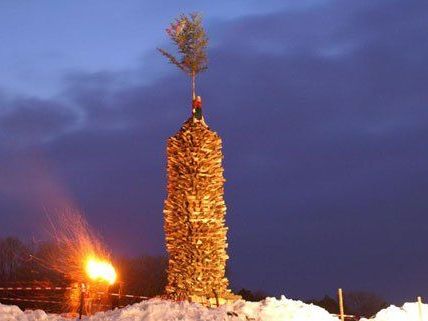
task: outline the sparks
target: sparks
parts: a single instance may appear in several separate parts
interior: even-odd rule
[[[110,262],[97,259],[98,258],[89,257],[91,258],[87,259],[85,269],[87,274],[91,280],[105,281],[111,285],[115,283],[117,277],[116,272],[114,268]]]

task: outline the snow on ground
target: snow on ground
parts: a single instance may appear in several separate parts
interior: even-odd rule
[[[16,306],[4,305],[0,304],[0,320],[3,321],[46,321],[58,321],[62,319],[56,315],[47,315],[44,311],[40,310],[33,310],[35,311],[29,310],[24,312]]]
[[[309,305],[299,301],[290,300],[282,296],[281,299],[269,298],[260,302],[248,302],[241,300],[230,305],[226,305],[213,309],[206,308],[198,304],[185,302],[176,302],[158,299],[153,299],[112,311],[100,312],[90,317],[83,319],[87,321],[202,321],[246,321],[250,320],[259,321],[338,321],[336,317],[331,316],[328,312],[321,308],[314,305]],[[30,311],[22,311],[16,306],[0,305],[0,321],[57,321],[70,320],[58,315],[48,314],[40,310]]]
[[[229,305],[225,305],[218,308],[210,309],[195,303],[177,302],[159,299],[153,299],[111,311],[100,312],[90,317],[83,317],[87,321],[230,321],[331,321],[338,321],[337,317],[331,315],[323,309],[314,305],[309,305],[299,301],[290,300],[283,296],[279,299],[269,298],[260,302],[248,302],[241,300]],[[66,321],[75,320],[52,314],[48,314],[40,310],[31,310],[23,311],[14,306],[0,304],[0,321]],[[374,319],[361,319],[361,321],[420,321],[417,303],[406,303],[401,307],[391,306],[379,312]],[[422,312],[424,316],[423,321],[428,321],[428,305],[424,303]]]
[[[377,313],[374,319],[370,319],[370,321],[421,321],[419,317],[419,311],[417,303],[406,303],[401,307],[397,307],[392,305],[387,308],[382,310]],[[422,311],[423,321],[428,321],[428,304],[422,304]],[[362,319],[359,321],[369,321],[366,319]]]

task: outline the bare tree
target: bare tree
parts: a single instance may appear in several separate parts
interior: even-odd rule
[[[7,281],[16,280],[18,272],[18,270],[22,267],[25,257],[28,256],[29,251],[27,247],[19,240],[12,237],[8,237],[0,240],[0,281]]]

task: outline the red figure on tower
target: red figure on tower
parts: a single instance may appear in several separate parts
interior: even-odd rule
[[[203,119],[202,118],[202,101],[201,96],[197,96],[192,102],[192,111],[193,117],[199,120]]]

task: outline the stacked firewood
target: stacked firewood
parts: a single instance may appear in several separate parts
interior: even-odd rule
[[[167,187],[168,193],[164,208],[165,222],[166,245],[169,256],[168,273],[168,283],[166,289],[166,297],[177,300],[186,300],[208,304],[220,304],[238,298],[230,292],[225,274],[226,261],[228,257],[226,253],[227,248],[225,218],[226,208],[223,196],[225,180],[223,176],[222,157],[222,142],[218,134],[208,128],[204,121],[192,117],[184,123],[180,131],[168,140],[167,153],[168,162],[167,167],[168,183]]]

